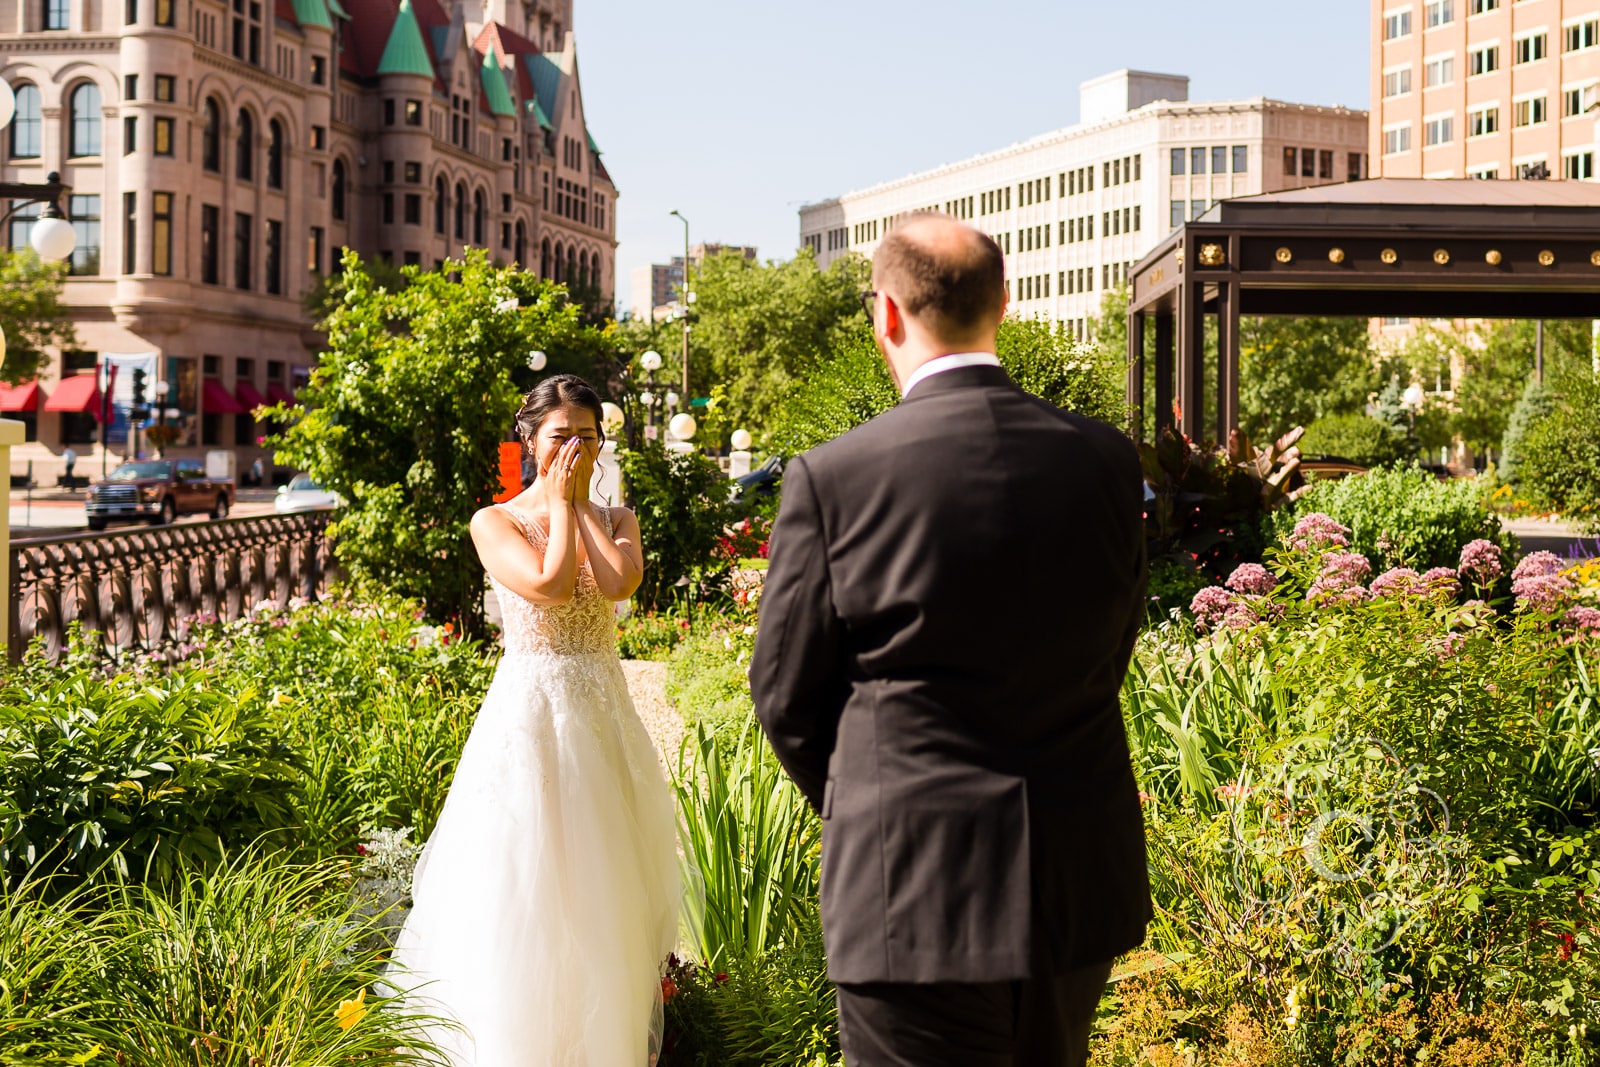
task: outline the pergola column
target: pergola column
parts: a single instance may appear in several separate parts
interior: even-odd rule
[[[1145,387],[1144,327],[1146,317],[1144,312],[1130,312],[1127,317],[1128,341],[1128,354],[1126,393],[1132,436],[1137,440],[1143,436],[1143,402]]]
[[[1191,282],[1186,278],[1178,287],[1177,313],[1178,317],[1177,369],[1178,373],[1179,431],[1193,440],[1199,440],[1203,435],[1205,418],[1202,409],[1204,358],[1204,282]]]
[[[1155,381],[1155,429],[1158,434],[1163,428],[1171,428],[1174,424],[1172,405],[1174,394],[1173,384],[1174,370],[1174,316],[1170,311],[1159,310],[1155,317],[1155,359],[1154,363]]]
[[[1226,445],[1230,431],[1238,427],[1239,403],[1240,311],[1239,306],[1239,287],[1236,281],[1224,281],[1219,285],[1218,298],[1217,427],[1217,441]]]

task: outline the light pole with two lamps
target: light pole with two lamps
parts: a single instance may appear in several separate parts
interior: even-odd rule
[[[690,389],[689,366],[690,305],[694,302],[694,295],[690,288],[689,276],[690,268],[690,236],[689,221],[675,208],[669,213],[673,216],[678,217],[683,224],[685,233],[684,247],[682,298],[680,316],[682,320],[682,389],[684,396],[692,396]]]
[[[656,439],[657,417],[657,404],[660,399],[658,391],[660,384],[656,377],[662,366],[663,360],[659,353],[651,349],[640,356],[640,367],[646,373],[645,390],[639,394],[639,399],[646,409],[647,417],[646,439],[652,440]]]

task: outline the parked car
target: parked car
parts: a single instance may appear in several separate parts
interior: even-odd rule
[[[88,526],[93,530],[104,530],[110,521],[146,521],[156,524],[169,524],[184,514],[207,514],[216,519],[226,518],[235,502],[235,487],[233,479],[209,479],[199,459],[129,461],[118,466],[104,480],[90,486],[85,495]]]
[[[307,473],[298,473],[287,484],[279,488],[274,500],[274,510],[278,513],[291,513],[317,509],[343,506],[345,502],[339,494],[323,489]]]
[[[743,501],[751,497],[770,497],[779,490],[784,464],[781,458],[774,455],[746,474],[734,479],[731,491],[731,498],[736,502]]]

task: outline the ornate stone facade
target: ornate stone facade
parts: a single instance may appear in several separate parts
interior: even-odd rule
[[[469,244],[577,289],[609,308],[615,294],[615,188],[586,125],[569,0],[0,0],[0,73],[19,94],[19,116],[0,138],[0,174],[8,181],[40,181],[56,170],[71,187],[79,244],[67,290],[82,351],[59,353],[39,383],[37,410],[0,412],[29,422],[30,443],[14,451],[13,467],[33,459],[38,482],[53,485],[67,444],[79,452],[79,475],[101,467],[92,415],[52,409],[63,380],[92,370],[106,354],[152,355],[185,431],[176,456],[232,447],[243,470],[261,453],[250,400],[271,399],[305,380],[320,340],[303,308],[303,295],[338,264],[341,248],[430,267]],[[20,217],[2,237],[14,246],[26,243],[29,221]]]

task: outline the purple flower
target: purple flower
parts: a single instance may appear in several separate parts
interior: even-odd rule
[[[1238,566],[1227,579],[1226,584],[1227,588],[1237,593],[1251,595],[1262,595],[1271,594],[1277,583],[1275,576],[1260,564],[1246,563]]]
[[[1520,607],[1547,615],[1559,613],[1565,605],[1566,598],[1575,590],[1573,580],[1560,572],[1564,562],[1552,552],[1540,551],[1531,554],[1518,563],[1512,575],[1512,590]]]
[[[1224,588],[1216,586],[1209,586],[1198,591],[1191,602],[1190,609],[1195,616],[1197,627],[1203,631],[1212,629],[1223,622],[1238,605],[1234,596]]]
[[[1421,593],[1421,578],[1413,569],[1402,567],[1389,569],[1371,582],[1370,591],[1374,596],[1387,597],[1405,597]]]
[[[1334,547],[1348,547],[1350,530],[1338,523],[1325,513],[1315,512],[1300,518],[1296,523],[1286,543],[1290,550],[1311,550]]]
[[[1472,581],[1479,586],[1489,586],[1503,574],[1503,555],[1499,547],[1486,539],[1475,539],[1464,546],[1461,552],[1458,569],[1461,577]]]
[[[1370,594],[1362,586],[1371,573],[1370,565],[1363,555],[1353,552],[1327,552],[1322,557],[1322,567],[1320,573],[1307,592],[1306,599],[1311,602],[1338,603],[1359,603],[1370,599]]]
[[[1455,599],[1460,594],[1460,584],[1456,571],[1447,567],[1435,567],[1423,573],[1421,579],[1428,595],[1447,601]]]
[[[1584,606],[1576,606],[1569,609],[1561,618],[1561,625],[1572,632],[1566,643],[1572,643],[1581,639],[1600,634],[1600,609]]]

